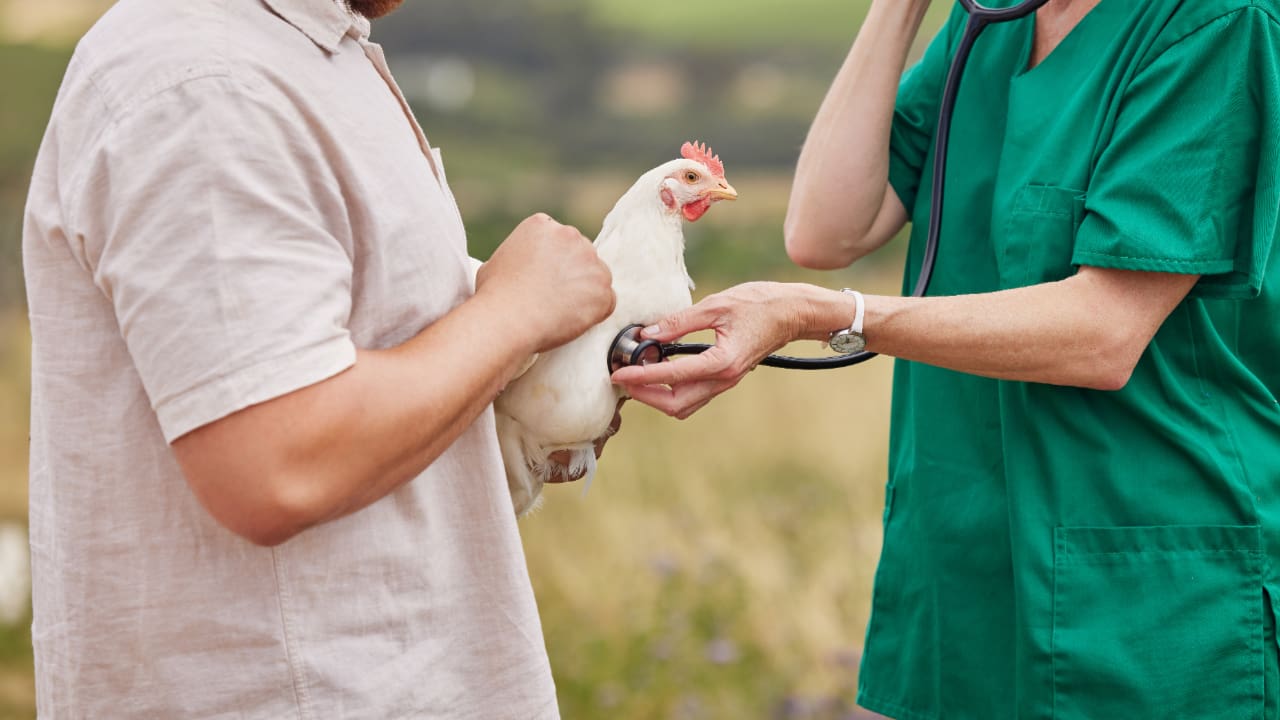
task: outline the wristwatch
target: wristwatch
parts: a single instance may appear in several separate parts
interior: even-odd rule
[[[863,296],[860,292],[844,287],[841,292],[851,295],[855,301],[855,314],[851,326],[831,333],[828,343],[832,350],[842,354],[851,354],[861,352],[866,348],[866,339],[863,330],[865,311],[865,301]]]

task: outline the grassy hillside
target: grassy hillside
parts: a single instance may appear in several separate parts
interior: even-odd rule
[[[33,161],[44,131],[70,51],[30,45],[18,46],[0,44],[0,76],[5,79],[4,96],[0,104],[0,312],[20,303],[22,295],[19,251],[21,234],[22,211]]]

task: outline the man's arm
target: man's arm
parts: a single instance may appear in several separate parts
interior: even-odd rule
[[[1062,281],[997,292],[949,297],[867,297],[865,327],[869,350],[963,372],[1002,379],[1114,390],[1123,387],[1159,327],[1193,287],[1199,276],[1082,267],[1076,275]],[[751,283],[711,296],[692,308],[666,319],[646,337],[666,342],[698,330],[714,329],[718,336],[714,349],[688,360],[618,370],[613,380],[628,387],[631,397],[677,417],[686,417],[735,384],[763,358],[793,339],[826,340],[832,331],[849,326],[855,310],[854,300],[846,294],[805,284]]]
[[[609,315],[613,302],[609,272],[579,232],[537,215],[520,226],[479,273],[476,295],[402,345],[390,349],[358,351],[355,366],[322,382],[235,413],[176,439],[171,445],[194,492],[218,522],[259,545],[277,545],[309,527],[346,515],[378,500],[421,472],[446,450],[494,398],[533,353],[560,345]]]
[[[784,228],[787,253],[796,264],[816,269],[842,268],[883,245],[903,227],[909,217],[900,199],[889,183],[889,142],[899,81],[910,48],[930,3],[926,0],[878,0],[873,3],[847,59],[839,71],[813,123],[800,156]]]

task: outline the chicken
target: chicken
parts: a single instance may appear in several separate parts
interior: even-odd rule
[[[691,305],[692,282],[685,267],[682,219],[696,222],[716,201],[737,199],[737,192],[725,179],[723,164],[704,144],[684,143],[681,156],[642,175],[610,211],[594,244],[600,257],[611,269],[617,305],[612,315],[574,341],[542,354],[524,374],[509,384],[495,402],[497,430],[516,514],[523,515],[537,505],[541,489],[551,471],[550,455],[562,451],[568,452],[570,476],[583,474],[589,482],[595,471],[594,441],[606,435],[623,392],[611,383],[607,357],[612,340],[622,328],[635,323],[647,325]]]

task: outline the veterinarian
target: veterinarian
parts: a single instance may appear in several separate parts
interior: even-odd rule
[[[522,223],[477,274],[442,165],[396,87],[367,21],[396,8],[395,0],[182,0],[121,0],[81,42],[68,69],[35,170],[26,214],[24,257],[33,337],[30,523],[34,576],[33,647],[41,718],[406,718],[546,720],[558,717],[554,687],[495,434],[490,402],[533,353],[564,343],[608,315],[613,305],[609,272],[580,232],[539,215]]]
[[[1274,617],[1280,583],[1280,250],[1280,4],[1271,0],[1052,0],[1031,18],[989,28],[976,45],[956,106],[940,253],[929,298],[864,297],[866,349],[896,357],[884,538],[860,678],[859,703],[899,720],[1277,718],[1280,692]],[[786,226],[787,251],[798,265],[841,269],[884,245],[911,220],[904,294],[917,276],[930,205],[931,154],[945,74],[968,15],[958,6],[917,65],[899,77],[928,0],[877,0],[824,102],[801,155]],[[713,327],[718,347],[700,357],[617,372],[635,398],[683,418],[738,382],[764,355],[797,338],[823,339],[850,330],[860,301],[851,293],[796,284],[752,283],[717,294],[645,333],[661,342]],[[864,424],[859,397],[845,397],[849,434]]]

